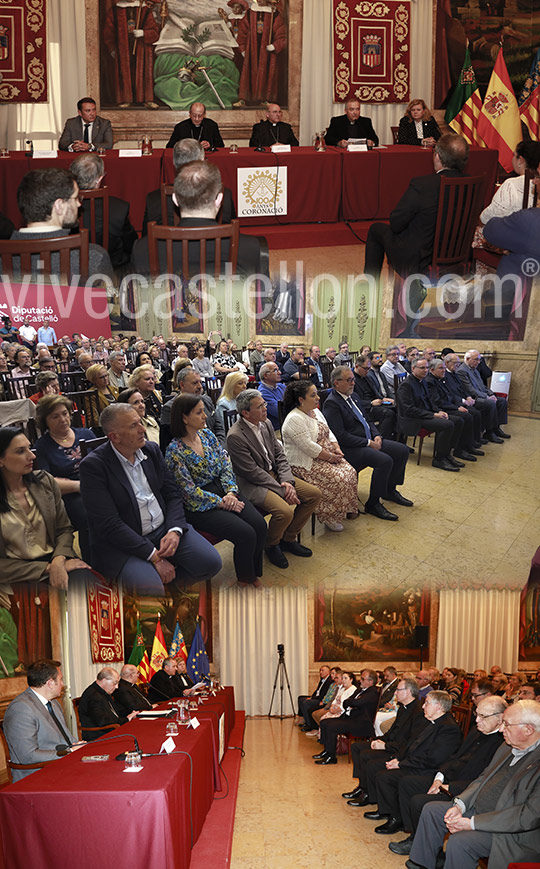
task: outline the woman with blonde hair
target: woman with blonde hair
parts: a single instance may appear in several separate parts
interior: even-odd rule
[[[156,388],[156,372],[152,364],[143,364],[134,369],[129,379],[129,388],[135,388],[141,394],[146,406],[146,413],[154,417],[159,423],[162,407],[162,400]]]
[[[94,386],[97,398],[99,412],[117,399],[118,395],[118,389],[110,384],[107,370],[102,364],[92,364],[86,371],[85,376],[88,381]]]
[[[226,376],[223,385],[222,390],[216,405],[216,416],[224,427],[224,411],[236,410],[236,399],[238,395],[247,388],[248,380],[248,376],[241,372],[232,372]]]
[[[413,99],[408,105],[404,116],[399,122],[398,143],[401,144],[430,147],[434,146],[441,135],[441,131],[423,99]]]

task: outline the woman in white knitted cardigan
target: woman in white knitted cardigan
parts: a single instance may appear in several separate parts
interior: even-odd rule
[[[331,531],[343,531],[343,518],[355,518],[358,514],[357,472],[344,458],[336,439],[330,430],[325,418],[318,408],[319,398],[315,385],[308,379],[289,382],[284,395],[283,404],[286,415],[281,429],[283,446],[293,474],[319,488],[323,495],[316,511],[317,518]]]

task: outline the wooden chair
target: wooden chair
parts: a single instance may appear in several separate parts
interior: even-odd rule
[[[469,730],[473,709],[472,706],[462,704],[452,706],[452,714],[463,733],[464,739],[467,735]]]
[[[89,382],[86,379],[84,371],[63,371],[58,373],[58,377],[61,391],[64,393],[69,393],[80,392],[88,390],[90,386]]]
[[[80,443],[81,453],[81,457],[84,458],[88,455],[88,453],[107,442],[108,438],[105,436],[89,440],[81,440]]]
[[[0,722],[0,740],[2,744],[5,756],[8,780],[8,784],[13,784],[13,779],[12,770],[20,770],[33,771],[44,767],[55,762],[54,760],[46,761],[39,761],[29,764],[22,764],[11,760],[10,749],[3,728],[3,722]]]
[[[99,417],[100,413],[96,391],[93,388],[88,390],[72,393],[66,393],[66,397],[70,399],[74,405],[74,413],[78,411],[83,425],[88,428],[99,428]]]
[[[42,238],[31,238],[23,240],[10,240],[0,241],[0,257],[3,273],[13,276],[31,275],[36,270],[35,265],[38,259],[43,261],[45,274],[53,273],[60,276],[61,280],[69,283],[74,275],[87,276],[89,265],[89,245],[88,230],[83,229],[77,234],[46,239]],[[52,256],[58,257],[58,268],[52,269]],[[76,261],[72,270],[71,253],[77,254]]]
[[[96,740],[100,735],[104,735],[110,731],[116,729],[121,725],[118,724],[109,724],[99,727],[90,727],[84,726],[85,733],[96,733]],[[79,710],[80,697],[72,698],[72,701],[75,713],[78,738],[79,742],[83,739],[82,732],[83,728],[80,721]]]
[[[399,126],[391,126],[391,130],[392,134],[393,142],[394,145],[399,144]]]
[[[108,250],[109,238],[109,192],[107,187],[91,190],[79,190],[80,201],[86,200],[89,204],[89,209],[83,209],[79,218],[79,226],[81,230],[84,228],[88,229],[91,243],[99,244]],[[101,217],[101,231],[98,233],[96,228],[98,224],[97,217],[100,213]]]
[[[322,373],[324,386],[327,388],[331,388],[331,373],[334,367],[333,363],[329,360],[320,360],[319,363]]]
[[[27,398],[36,391],[35,384],[35,375],[27,377],[12,377],[5,372],[1,372],[0,377],[3,387],[3,392],[4,400],[10,401]]]
[[[236,274],[238,254],[239,232],[239,220],[233,220],[231,224],[195,227],[176,227],[158,226],[154,220],[148,224],[148,243],[150,274],[155,277],[165,271],[170,274],[181,273],[185,279],[194,274],[208,274],[211,270],[207,264],[207,251],[213,251],[214,267],[214,277],[218,278],[222,272],[222,243],[228,239],[229,249],[226,262],[231,262],[232,274]],[[199,243],[199,258],[198,265],[189,267],[189,243]],[[165,263],[159,256],[160,251],[165,254]],[[175,254],[179,247],[181,256]]]
[[[471,258],[471,245],[483,203],[483,194],[485,183],[485,176],[448,177],[442,176],[441,181],[432,260],[430,267],[430,277],[437,280],[440,275],[458,271],[458,267],[466,268]]]
[[[174,185],[162,183],[160,192],[161,194],[161,217],[163,226],[179,226],[179,213],[172,200],[172,195],[174,191]],[[173,222],[171,225],[169,218],[169,204],[173,214]]]
[[[425,438],[427,437],[429,438],[433,432],[431,432],[424,428],[421,428],[418,433],[414,436],[413,443],[413,449],[415,448],[417,438],[419,441],[417,460],[417,467],[420,463],[423,446]]]
[[[231,426],[238,418],[238,412],[235,408],[231,410],[225,410],[223,416],[224,420],[224,424],[225,434],[227,434]]]

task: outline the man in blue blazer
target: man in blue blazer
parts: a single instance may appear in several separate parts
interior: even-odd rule
[[[409,453],[406,445],[381,438],[376,426],[367,420],[362,412],[360,400],[354,391],[355,381],[353,372],[349,366],[338,366],[331,373],[332,391],[325,400],[323,411],[331,430],[337,439],[346,460],[358,471],[368,466],[373,468],[369,498],[365,505],[365,511],[382,519],[396,521],[399,516],[387,510],[381,502],[381,498],[392,501],[403,506],[412,506],[412,501],[405,498],[398,492],[396,487],[404,482],[405,468]]]
[[[195,582],[214,576],[221,568],[221,559],[215,548],[186,522],[181,490],[170,473],[158,446],[145,440],[145,431],[138,415],[130,405],[112,404],[101,413],[100,424],[110,441],[89,454],[80,465],[81,492],[88,517],[93,567],[109,578],[117,578],[141,592],[163,594],[163,585],[179,579]]]

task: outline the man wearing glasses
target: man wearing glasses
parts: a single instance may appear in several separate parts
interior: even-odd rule
[[[365,504],[365,511],[381,519],[396,521],[399,517],[388,510],[381,502],[381,498],[405,506],[412,506],[413,502],[403,497],[396,487],[403,484],[409,451],[406,445],[382,438],[377,428],[365,417],[358,398],[354,391],[355,379],[351,368],[347,366],[338,366],[332,372],[331,377],[332,391],[324,403],[323,412],[333,433],[337,439],[346,460],[358,471],[366,467],[373,467],[369,497]]]
[[[505,869],[510,862],[537,861],[540,853],[540,706],[535,700],[519,700],[504,711],[501,728],[506,745],[501,746],[484,772],[454,799],[454,805],[448,810],[447,804],[435,802],[424,807],[410,854],[412,858],[404,864],[410,869],[434,869],[439,851],[447,831],[451,833],[446,849],[445,869],[476,869],[479,857],[488,857],[491,869]]]
[[[354,391],[358,396],[364,416],[376,424],[382,438],[389,438],[394,439],[397,421],[397,414],[394,399],[382,395],[378,382],[368,376],[371,366],[368,356],[361,355],[356,358],[354,366]]]

